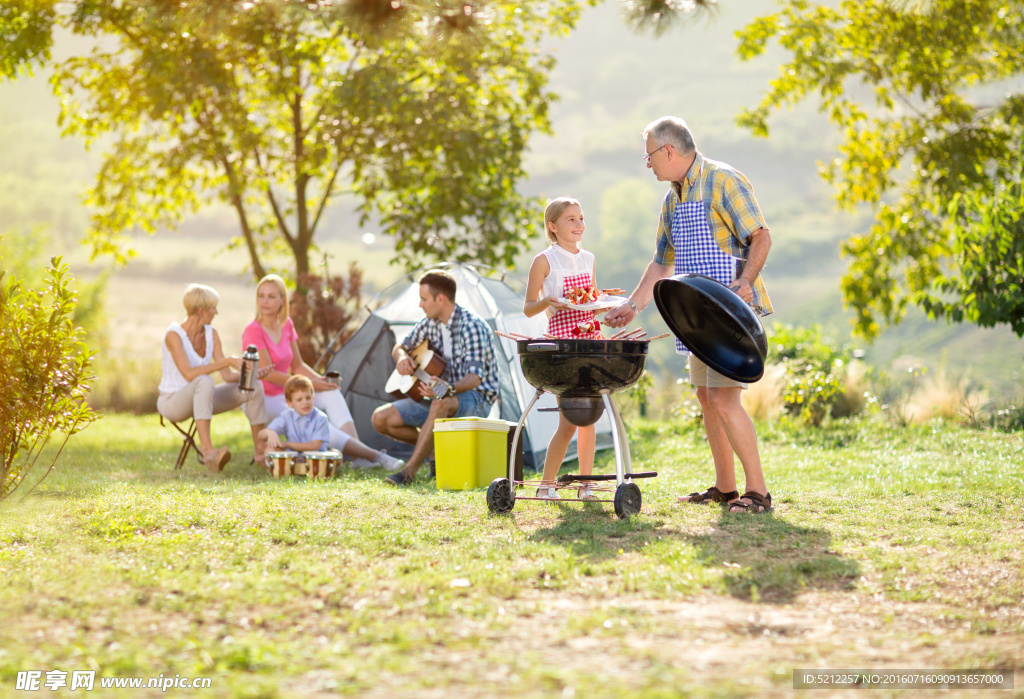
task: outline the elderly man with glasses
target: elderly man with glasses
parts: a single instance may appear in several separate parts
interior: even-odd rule
[[[652,300],[655,281],[674,274],[689,273],[704,274],[729,286],[761,316],[773,311],[760,274],[771,246],[770,234],[746,176],[726,164],[708,159],[699,152],[686,122],[670,115],[650,123],[643,132],[646,146],[643,158],[658,180],[671,183],[663,202],[654,257],[626,303],[609,312],[605,319],[611,327],[625,326]],[[716,475],[715,484],[704,491],[678,498],[690,504],[723,503],[732,511],[767,512],[773,509],[761,466],[755,429],[739,398],[746,385],[724,376],[689,354],[689,374],[703,411],[705,430],[712,453]],[[745,492],[741,497],[736,488],[734,454],[741,462],[745,477]],[[690,354],[679,341],[676,348],[680,353]]]

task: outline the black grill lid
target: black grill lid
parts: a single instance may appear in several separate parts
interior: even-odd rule
[[[751,308],[733,291],[715,279],[697,274],[682,274],[657,281],[654,286],[654,297],[658,310],[675,336],[695,355],[703,362],[726,377],[745,383],[752,383],[762,379],[767,351],[767,338],[759,319]]]

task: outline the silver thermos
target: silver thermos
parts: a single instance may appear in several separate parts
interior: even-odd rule
[[[239,380],[239,389],[243,391],[251,391],[255,390],[255,386],[258,368],[259,358],[257,347],[255,345],[249,344],[242,356],[242,365],[240,369]]]

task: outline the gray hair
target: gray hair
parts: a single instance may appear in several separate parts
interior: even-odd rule
[[[689,155],[697,150],[693,136],[687,124],[683,119],[672,116],[664,116],[650,123],[644,130],[642,135],[645,140],[651,135],[658,147],[671,144],[679,154],[683,156]]]

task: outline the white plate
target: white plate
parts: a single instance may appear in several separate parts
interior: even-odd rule
[[[590,311],[601,311],[610,309],[618,306],[626,302],[626,297],[618,296],[611,296],[603,294],[598,297],[597,301],[583,304],[574,304],[568,299],[562,297],[561,301],[569,305],[575,310]]]

